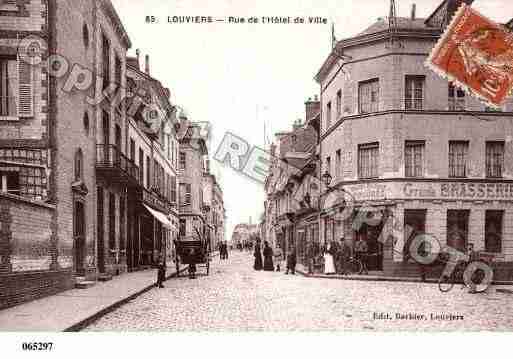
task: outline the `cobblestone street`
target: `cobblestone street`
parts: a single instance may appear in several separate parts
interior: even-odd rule
[[[470,330],[489,329],[504,330],[513,328],[513,296],[492,291],[488,294],[472,295],[456,286],[450,293],[440,293],[435,284],[353,281],[326,279],[315,279],[270,272],[257,272],[252,269],[252,256],[248,254],[233,253],[228,261],[220,262],[218,258],[213,259],[210,276],[200,276],[193,281],[183,277],[167,281],[165,289],[154,289],[100,319],[85,330],[91,331],[114,330],[154,330],[173,331],[208,330],[219,331],[274,330],[454,330]],[[463,316],[463,320],[431,320],[431,313],[438,314],[442,313]],[[395,319],[396,313],[424,315],[426,319]],[[375,313],[389,313],[392,319],[372,319]]]

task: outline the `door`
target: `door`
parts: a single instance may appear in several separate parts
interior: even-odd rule
[[[383,271],[383,244],[379,240],[383,227],[384,223],[383,219],[379,224],[375,226],[371,226],[366,223],[363,224],[358,231],[355,232],[355,239],[357,240],[360,238],[367,242],[368,250],[367,263],[367,267],[369,271]],[[385,218],[384,214],[382,218]]]
[[[84,264],[85,256],[85,216],[84,205],[81,201],[76,201],[74,207],[74,247],[75,270],[78,275],[85,275],[85,268]]]
[[[104,214],[104,192],[102,187],[98,187],[97,194],[97,255],[98,271],[101,273],[105,273],[105,258],[104,253],[105,248],[104,243],[104,219],[105,221]]]
[[[110,162],[110,150],[109,146],[110,142],[110,121],[108,113],[104,110],[102,113],[102,118],[103,146],[103,161],[107,163]]]

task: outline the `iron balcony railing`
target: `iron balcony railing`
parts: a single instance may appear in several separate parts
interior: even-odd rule
[[[97,168],[110,169],[118,170],[122,172],[127,176],[134,180],[138,183],[142,183],[141,178],[141,173],[138,166],[131,160],[126,157],[118,148],[118,147],[114,145],[98,144],[97,147],[96,160],[96,164]]]

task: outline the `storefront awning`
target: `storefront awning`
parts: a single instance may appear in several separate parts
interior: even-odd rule
[[[143,204],[146,209],[160,222],[166,227],[170,229],[175,230],[176,228],[164,213],[161,212],[153,209],[147,205]]]

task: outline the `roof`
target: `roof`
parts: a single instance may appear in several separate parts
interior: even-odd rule
[[[413,20],[408,17],[397,17],[397,26],[398,30],[420,30],[429,28],[425,23],[425,19],[421,18],[417,18]],[[376,22],[371,25],[366,29],[360,33],[356,35],[356,37],[361,36],[373,34],[389,30],[389,25],[388,18],[379,18]]]

